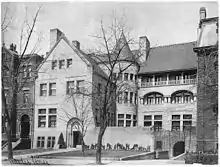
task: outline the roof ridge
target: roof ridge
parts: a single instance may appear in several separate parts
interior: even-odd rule
[[[196,41],[191,41],[191,42],[177,43],[173,44],[163,45],[152,47],[149,49],[162,48],[167,47],[171,47],[177,45],[183,45],[187,44],[196,43]]]

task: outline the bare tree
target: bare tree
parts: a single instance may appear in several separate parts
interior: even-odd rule
[[[36,51],[36,47],[40,42],[39,38],[34,47],[29,53],[29,58],[26,57],[28,48],[30,48],[30,42],[34,33],[34,29],[38,20],[39,15],[41,10],[41,5],[37,10],[32,19],[30,25],[26,17],[21,31],[20,40],[20,46],[22,45],[19,55],[16,51],[16,46],[12,45],[10,46],[13,51],[7,51],[6,47],[4,52],[2,54],[2,69],[1,69],[3,74],[7,74],[6,76],[2,76],[2,101],[4,109],[5,119],[7,123],[6,126],[6,131],[8,142],[8,159],[13,159],[12,140],[15,136],[12,136],[12,127],[16,127],[16,114],[18,109],[17,104],[18,100],[18,96],[24,86],[28,81],[29,78],[23,79],[23,73],[28,70],[34,73],[37,65],[30,68],[27,66],[33,58],[32,56]],[[8,5],[5,11],[4,17],[1,28],[2,32],[6,30],[11,22],[8,18],[8,13],[9,7]],[[7,64],[5,60],[10,56],[10,60]],[[5,94],[7,93],[8,95],[6,100]],[[10,88],[6,91],[6,87]],[[8,98],[9,104],[7,101]]]
[[[101,165],[101,160],[102,140],[103,136],[108,125],[111,126],[110,122],[112,115],[111,116],[112,111],[116,110],[115,102],[119,96],[120,98],[120,93],[131,88],[131,87],[128,83],[121,80],[122,74],[128,70],[139,68],[138,60],[140,54],[133,55],[131,51],[127,45],[135,44],[135,41],[129,37],[130,35],[129,31],[127,32],[126,26],[124,22],[123,23],[124,17],[121,19],[119,19],[113,14],[113,20],[110,26],[104,26],[103,20],[101,20],[100,29],[100,34],[92,37],[96,38],[99,42],[99,48],[92,53],[91,57],[97,61],[97,62],[107,74],[107,78],[104,80],[106,81],[102,87],[98,89],[101,95],[98,99],[99,113],[100,127],[98,136],[96,158],[96,163]],[[125,98],[124,100],[129,100]],[[126,33],[127,39],[125,36]]]
[[[75,89],[75,87],[73,84],[67,89],[68,93],[67,91],[68,96],[66,97],[66,101],[72,105],[73,111],[69,112],[66,109],[62,108],[62,110],[63,112],[59,114],[59,119],[67,123],[68,124],[69,122],[71,127],[74,122],[70,122],[68,121],[75,117],[78,123],[74,124],[81,133],[80,136],[80,138],[82,146],[82,153],[84,157],[85,147],[84,138],[86,134],[88,129],[93,122],[93,114],[91,108],[92,100],[90,96],[86,96],[86,92],[85,94],[86,89],[80,90]]]

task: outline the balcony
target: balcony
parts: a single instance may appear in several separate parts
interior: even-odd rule
[[[164,86],[177,85],[188,85],[188,84],[192,85],[196,84],[196,79],[184,79],[182,80],[173,80],[163,81],[147,82],[141,82],[141,87],[145,88],[148,87]]]

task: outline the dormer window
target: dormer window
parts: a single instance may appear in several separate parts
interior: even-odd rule
[[[65,64],[65,60],[59,60],[59,68],[62,69],[64,68]]]

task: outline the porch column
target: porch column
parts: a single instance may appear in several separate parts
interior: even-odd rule
[[[183,71],[181,74],[181,84],[185,83],[183,81]]]
[[[155,85],[155,75],[153,75],[152,83],[154,87]]]
[[[169,85],[169,74],[167,74],[167,83],[165,84]]]

